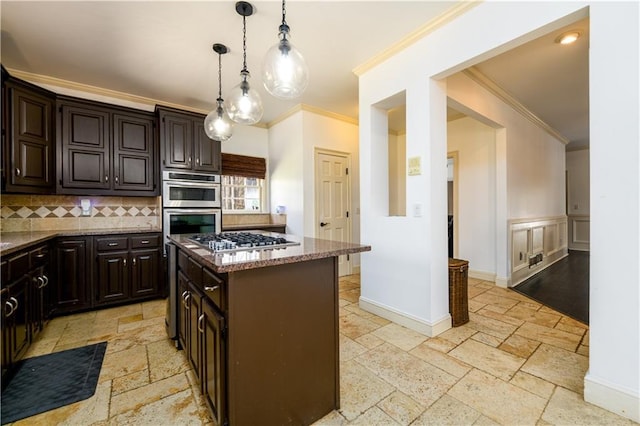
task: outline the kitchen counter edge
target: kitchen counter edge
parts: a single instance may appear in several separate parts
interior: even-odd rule
[[[181,235],[169,235],[169,239],[180,248],[187,251],[189,255],[197,259],[215,272],[224,273],[240,271],[313,260],[349,254],[371,251],[371,246],[305,237],[300,238],[289,234],[283,234],[264,232],[264,235],[285,236],[287,240],[301,242],[296,246],[289,246],[284,249],[247,251],[246,253],[215,253],[188,240],[188,237]],[[251,255],[245,258],[245,254]]]
[[[76,230],[36,231],[12,232],[3,232],[0,236],[1,245],[0,252],[0,256],[4,256],[24,249],[37,244],[59,237],[87,236],[104,235],[128,234],[158,233],[162,232],[162,228],[112,228],[98,229]],[[4,247],[8,242],[8,246]]]

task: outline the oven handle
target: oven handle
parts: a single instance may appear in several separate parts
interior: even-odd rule
[[[164,181],[163,183],[165,187],[169,187],[192,188],[205,188],[220,187],[222,183],[203,182],[199,182],[171,181]]]

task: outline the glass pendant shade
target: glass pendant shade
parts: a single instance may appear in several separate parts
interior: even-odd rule
[[[233,129],[233,123],[229,118],[225,108],[223,99],[219,98],[217,100],[217,107],[212,110],[205,118],[204,122],[205,132],[209,138],[219,141],[225,141],[231,138]]]
[[[248,71],[244,70],[240,72],[241,78],[241,82],[230,91],[228,98],[229,102],[228,113],[229,117],[236,123],[246,125],[251,125],[259,122],[263,114],[263,107],[261,98],[258,92],[250,88],[249,80],[250,76]]]
[[[294,99],[302,95],[308,84],[308,68],[305,60],[301,53],[292,45],[286,37],[286,33],[280,32],[281,40],[275,45],[268,50],[263,62],[262,76],[265,89],[272,95],[278,98],[286,100],[290,99]]]

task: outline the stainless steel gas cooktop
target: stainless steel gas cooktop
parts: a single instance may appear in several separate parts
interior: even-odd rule
[[[289,241],[285,238],[281,237],[265,235],[257,233],[245,232],[224,232],[217,234],[212,233],[200,234],[196,234],[189,238],[192,241],[208,248],[215,252],[220,252],[227,253],[231,252],[285,248],[291,246],[300,245],[300,242]]]

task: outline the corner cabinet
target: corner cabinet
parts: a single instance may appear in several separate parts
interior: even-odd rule
[[[61,194],[80,194],[139,196],[155,196],[160,192],[157,183],[157,140],[155,134],[155,117],[153,113],[73,98],[59,97],[57,104],[58,117],[57,124],[58,133],[57,192]]]
[[[4,164],[3,189],[7,192],[30,193],[52,193],[55,187],[54,180],[54,145],[54,117],[55,95],[48,91],[14,78],[8,77],[3,72],[3,89],[2,104],[3,116],[2,139]]]
[[[209,139],[204,129],[204,115],[188,112],[166,107],[156,107],[160,130],[160,144],[162,151],[162,169],[172,169],[185,171],[200,171],[221,173],[221,142]]]

